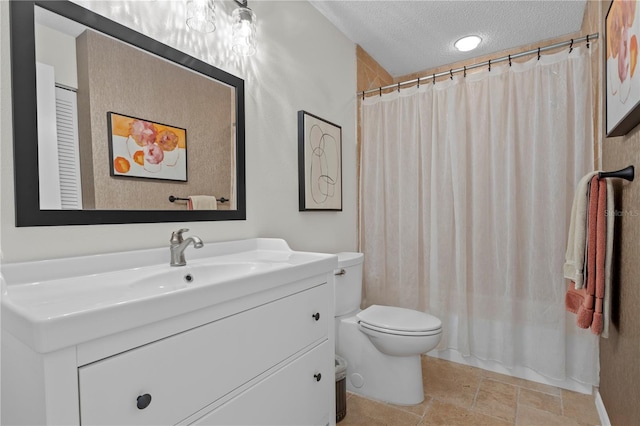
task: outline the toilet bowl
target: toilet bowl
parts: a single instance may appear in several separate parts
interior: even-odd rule
[[[338,253],[339,267],[336,271],[335,284],[336,330],[336,353],[347,360],[347,389],[352,392],[383,401],[401,405],[420,404],[424,399],[421,362],[420,355],[435,348],[439,342],[442,334],[442,325],[439,319],[426,313],[404,308],[374,305],[360,311],[362,276],[363,253]]]

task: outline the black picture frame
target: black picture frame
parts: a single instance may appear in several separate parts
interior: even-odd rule
[[[342,211],[342,127],[303,110],[299,110],[298,118],[299,207],[299,211]]]
[[[176,126],[160,123],[150,120],[110,111],[107,114],[107,122],[110,176],[117,178],[147,179],[169,181],[188,182],[188,157],[187,130]],[[116,158],[123,152],[118,152],[114,145],[116,144],[114,137],[118,137],[114,134],[113,123],[114,117],[120,117],[150,124],[155,127],[159,126],[169,128],[183,134],[184,148],[184,158],[178,158],[179,164],[183,170],[184,176],[181,173],[173,177],[161,174],[162,170],[156,171],[155,173],[142,171],[136,174],[123,173],[117,169]],[[136,162],[128,152],[126,160],[132,167]],[[136,146],[136,150],[142,150],[143,146]],[[181,148],[176,147],[173,152]]]
[[[631,19],[626,14],[633,10],[625,8],[621,0],[614,0],[610,3],[605,20],[604,74],[605,78],[605,95],[603,96],[605,105],[605,130],[607,137],[615,137],[625,135],[640,123],[640,64],[638,64],[638,45],[640,41],[640,8],[636,6]],[[635,55],[631,52],[635,50]]]

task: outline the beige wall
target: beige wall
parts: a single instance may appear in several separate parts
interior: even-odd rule
[[[231,88],[125,44],[90,30],[80,35],[77,40],[79,79],[78,91],[83,198],[84,208],[111,209],[147,209],[158,210],[185,209],[184,203],[169,203],[168,196],[186,197],[199,194],[230,198],[232,181],[232,151],[230,141],[234,121],[231,100]],[[110,163],[108,144],[107,111],[187,129],[187,182],[174,182],[151,179],[116,177],[110,176]],[[228,203],[217,207],[227,209]]]
[[[393,77],[364,50],[360,45],[356,45],[357,71],[357,79],[356,83],[358,92],[367,91],[367,90],[388,85],[394,82]],[[361,97],[358,97],[357,110],[357,174],[359,182],[360,170],[360,156],[362,135],[361,120]],[[359,201],[359,192],[358,199]]]
[[[617,170],[633,164],[637,170],[635,182],[614,180],[617,210],[614,246],[612,296],[612,325],[609,338],[600,340],[600,394],[612,425],[640,425],[640,364],[637,359],[640,352],[640,288],[640,186],[640,127],[636,127],[625,136],[613,138],[605,138],[603,129],[602,134],[602,169],[607,170]],[[610,4],[608,0],[600,3],[601,22],[603,23]],[[599,65],[604,69],[604,47]],[[605,85],[603,81],[600,86],[601,93],[605,93]],[[601,25],[600,33],[604,35],[604,25]],[[604,112],[599,116],[604,124]]]
[[[635,182],[615,182],[616,198],[616,208],[619,212],[616,218],[612,292],[612,325],[609,339],[600,339],[600,393],[610,419],[613,425],[640,425],[640,364],[638,360],[640,352],[640,274],[640,177],[636,176]],[[640,128],[636,127],[626,136],[603,140],[603,170],[616,170],[635,164],[637,176],[640,171]]]

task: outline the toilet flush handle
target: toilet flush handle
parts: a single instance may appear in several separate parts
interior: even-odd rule
[[[334,275],[338,276],[342,276],[346,274],[346,270],[343,268],[342,268],[338,271],[336,271]]]

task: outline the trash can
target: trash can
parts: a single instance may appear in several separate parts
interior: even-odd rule
[[[335,357],[335,378],[336,382],[335,386],[336,400],[336,423],[339,422],[345,418],[347,412],[346,397],[346,377],[347,363],[345,359],[337,355]]]

